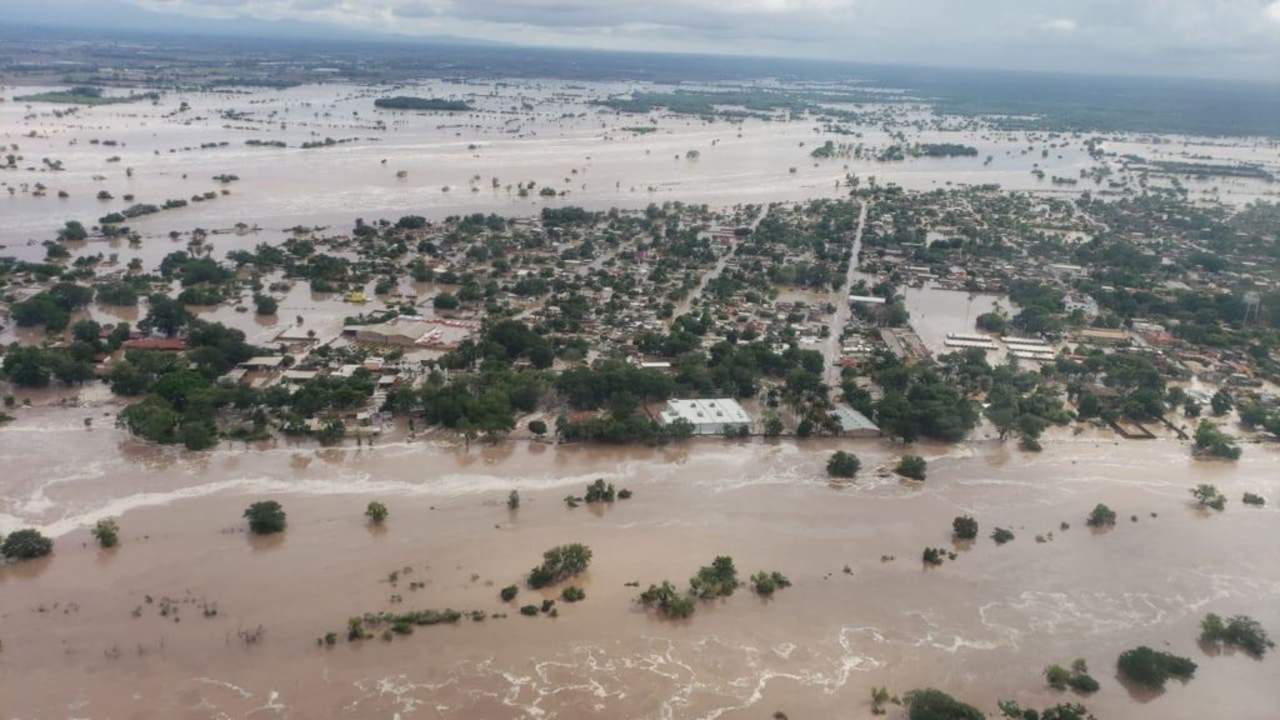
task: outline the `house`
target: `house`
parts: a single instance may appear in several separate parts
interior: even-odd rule
[[[693,425],[695,435],[720,435],[730,431],[735,432],[749,431],[752,419],[736,400],[728,398],[716,399],[675,399],[669,400],[666,408],[660,414],[661,423],[668,425],[678,420],[684,420]]]
[[[871,438],[880,437],[881,431],[872,421],[859,411],[845,405],[836,405],[831,414],[835,416],[840,425],[842,434],[849,437],[862,438]]]

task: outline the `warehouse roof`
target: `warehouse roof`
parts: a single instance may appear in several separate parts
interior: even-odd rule
[[[736,400],[725,398],[717,399],[673,399],[668,401],[667,407],[661,414],[663,421],[669,423],[677,419],[684,419],[696,425],[711,423],[750,423],[751,418]]]

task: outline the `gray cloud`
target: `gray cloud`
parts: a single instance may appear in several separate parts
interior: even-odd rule
[[[813,57],[871,62],[977,66],[1093,72],[1175,74],[1276,80],[1280,63],[1280,0],[996,0],[517,0],[125,0],[138,7],[178,15],[319,23],[398,35],[445,34],[514,43],[633,50],[681,51]]]

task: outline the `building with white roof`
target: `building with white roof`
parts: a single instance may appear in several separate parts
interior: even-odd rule
[[[728,431],[741,432],[744,428],[749,429],[752,419],[736,400],[727,398],[715,399],[675,399],[669,400],[666,408],[659,414],[663,424],[669,424],[679,419],[687,420],[694,428],[694,434],[705,435],[720,435]]]

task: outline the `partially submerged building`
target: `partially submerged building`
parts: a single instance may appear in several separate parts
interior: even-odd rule
[[[836,418],[840,425],[842,434],[849,437],[860,438],[875,438],[881,436],[881,430],[866,415],[846,405],[836,405],[831,414]]]

